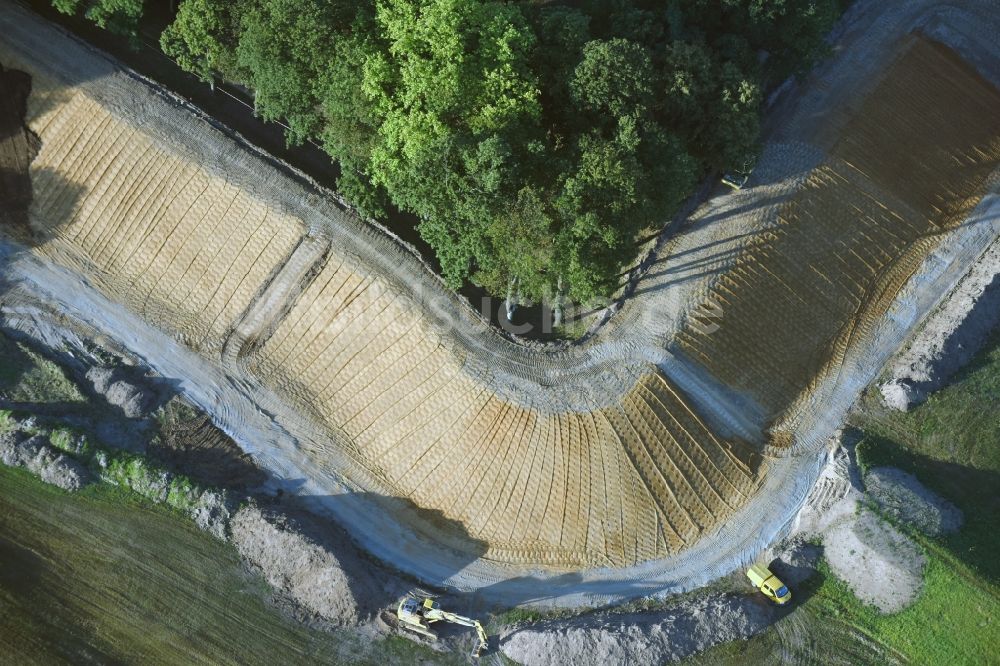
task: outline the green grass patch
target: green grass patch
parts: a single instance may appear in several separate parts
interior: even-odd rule
[[[14,341],[0,332],[0,393],[10,400],[21,402],[40,402],[44,403],[61,402],[81,403],[86,400],[74,382],[68,377],[58,365],[30,349],[22,343]]]
[[[586,334],[593,322],[592,318],[586,317],[565,323],[562,325],[553,327],[553,338],[562,340],[571,341],[579,340]]]
[[[548,618],[546,613],[530,608],[514,608],[498,614],[491,619],[491,626],[507,626],[522,623],[536,622]]]
[[[914,453],[936,460],[960,464],[974,469],[1000,472],[1000,419],[997,414],[997,407],[1000,403],[1000,332],[991,339],[983,351],[945,388],[931,395],[927,402],[907,413],[891,410],[883,406],[877,390],[869,390],[865,395],[860,408],[851,419],[868,433],[899,442]]]
[[[928,664],[984,664],[1000,652],[1000,600],[997,590],[969,575],[961,563],[929,551],[923,589],[917,601],[907,609],[892,615],[881,615],[875,609],[860,602],[846,585],[825,571],[823,584],[811,602],[816,606],[811,611],[819,618],[828,617],[847,620],[866,634],[889,646],[915,663]]]
[[[15,401],[49,403],[62,402],[82,403],[86,400],[73,381],[69,379],[59,366],[29,349],[21,347],[31,361],[31,367],[21,375],[18,383],[9,393],[10,399]]]
[[[884,465],[894,466],[913,474],[927,487],[953,502],[964,514],[965,526],[957,533],[935,540],[992,584],[1000,584],[1000,530],[996,530],[996,516],[1000,514],[1000,417],[996,408],[1000,403],[1000,335],[999,333],[950,386],[932,395],[927,402],[906,414],[886,409],[872,391],[866,395],[861,407],[852,417],[854,424],[864,429],[867,435],[858,446],[858,460],[863,469]]]
[[[1000,506],[1000,332],[950,385],[907,414],[885,409],[876,390],[867,392],[850,422],[866,432],[856,451],[863,472],[877,466],[893,466],[913,474],[925,485],[962,509],[966,521],[957,533],[934,538],[909,532],[925,551],[928,563],[922,592],[914,604],[899,613],[885,617],[857,600],[848,587],[824,570],[818,577],[795,591],[798,607],[775,627],[749,641],[725,644],[688,661],[693,664],[780,663],[782,655],[822,663],[825,655],[837,654],[844,663],[884,663],[883,650],[915,664],[977,665],[996,662],[1000,649],[1000,535],[995,522]],[[806,642],[788,639],[808,635]]]
[[[119,487],[126,488],[152,502],[163,504],[186,515],[190,510],[194,508],[205,489],[199,487],[183,475],[174,474],[149,463],[144,457],[123,452],[105,452],[107,466],[99,472],[102,480]]]
[[[931,538],[918,533],[912,535],[916,540],[928,546],[939,545],[962,561],[976,574],[993,584],[1000,584],[1000,559],[996,556],[1000,545],[1000,533],[996,528],[996,517],[1000,511],[1000,474],[991,470],[982,470],[956,463],[937,460],[918,453],[897,441],[876,435],[867,435],[858,445],[858,460],[863,470],[881,466],[893,466],[913,474],[926,486],[951,501],[963,511],[964,525],[958,532]]]
[[[1000,602],[996,588],[984,582],[944,550],[929,550],[923,590],[913,605],[894,615],[882,615],[874,608],[859,601],[847,585],[834,577],[824,562],[818,575],[794,590],[797,600],[793,613],[762,634],[749,640],[724,644],[684,661],[691,665],[736,666],[748,663],[777,664],[788,658],[794,663],[824,663],[826,655],[838,655],[840,663],[863,664],[886,663],[888,655],[906,663],[923,664],[975,665],[990,663],[1000,651]]]
[[[85,435],[70,428],[58,427],[50,431],[49,438],[51,445],[55,448],[85,460],[89,459],[95,451],[95,447],[92,446]]]
[[[15,424],[12,417],[12,413],[8,410],[0,410],[0,434],[6,433],[12,430]]]

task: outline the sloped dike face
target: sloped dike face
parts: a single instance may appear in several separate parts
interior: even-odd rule
[[[821,380],[840,370],[849,349],[864,343],[872,324],[886,313],[899,291],[940,239],[940,233],[958,225],[981,199],[988,176],[1000,165],[1000,93],[947,47],[915,35],[845,127],[829,158],[810,174],[804,187],[786,204],[775,227],[753,240],[730,270],[720,275],[710,294],[726,313],[710,336],[691,325],[680,335],[680,346],[726,383],[753,396],[770,410],[779,441],[782,421],[792,420]]]
[[[172,109],[169,123],[146,122],[164,103],[123,77],[70,86],[40,63],[27,113],[30,126],[44,139],[35,163],[30,221],[39,239],[34,252],[87,276],[102,292],[181,340],[241,382],[259,382],[326,435],[299,451],[313,468],[386,497],[404,498],[419,509],[400,519],[438,543],[494,562],[561,569],[632,564],[681,552],[726,522],[758,491],[770,465],[754,445],[719,436],[678,386],[641,355],[622,360],[622,386],[597,386],[611,398],[590,409],[564,407],[558,381],[513,400],[510,386],[501,391],[492,368],[504,360],[489,346],[476,347],[444,334],[433,312],[387,270],[372,231],[298,193],[282,199],[271,182],[292,182],[205,124]],[[679,344],[724,384],[749,394],[779,420],[841,363],[847,349],[864,343],[867,326],[882,314],[934,243],[936,233],[957,223],[981,195],[985,177],[998,163],[997,94],[945,49],[918,38],[888,69],[824,162],[785,205],[779,224],[751,242],[711,286],[711,309],[725,312],[711,331],[692,325],[680,335]],[[102,85],[140,100],[131,116],[101,97]],[[950,178],[934,178],[957,159],[964,171]],[[903,168],[916,173],[911,183],[895,176]],[[214,169],[204,151],[218,153]]]

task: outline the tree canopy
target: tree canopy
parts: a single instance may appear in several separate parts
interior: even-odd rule
[[[457,288],[470,279],[494,293],[504,293],[513,285],[527,299],[562,294],[581,302],[613,293],[637,252],[637,238],[666,222],[700,177],[713,170],[742,167],[756,155],[762,92],[767,86],[808,67],[825,52],[823,39],[845,0],[582,0],[569,4],[515,0],[182,0],[175,19],[160,37],[164,52],[207,81],[219,77],[251,87],[260,116],[285,121],[290,144],[316,139],[341,167],[340,190],[365,214],[379,216],[391,205],[418,216],[420,233],[436,253],[446,281]],[[52,0],[67,11],[77,11],[83,2],[94,19],[129,15],[142,0]]]
[[[73,15],[83,10],[85,16],[100,27],[117,34],[128,36],[133,38],[137,37],[138,25],[143,14],[144,0],[52,0],[53,7],[64,14]]]

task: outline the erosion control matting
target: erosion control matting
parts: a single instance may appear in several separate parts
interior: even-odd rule
[[[38,91],[28,108],[33,127],[45,140],[32,168],[36,193],[31,219],[40,241],[39,251],[65,265],[86,271],[107,291],[152,322],[172,332],[196,349],[218,350],[226,334],[279,265],[292,251],[304,230],[302,222],[262,204],[251,193],[220,178],[186,156],[168,150],[137,123],[128,122],[82,92],[70,90],[37,76]]]
[[[514,563],[540,563],[555,566],[622,565],[675,553],[724,520],[749,497],[756,485],[761,462],[746,443],[718,439],[664,376],[651,372],[613,405],[590,412],[549,414],[509,403],[464,371],[454,351],[422,323],[417,309],[351,262],[331,259],[252,360],[252,371],[308,412],[340,429],[355,461],[388,486],[396,496],[412,498],[426,513],[463,526],[464,533],[451,540],[453,549],[479,548],[487,558]],[[332,454],[322,449],[308,452],[321,461]]]
[[[679,336],[682,348],[729,385],[754,397],[777,419],[791,415],[820,380],[840,369],[848,349],[864,340],[874,321],[885,315],[897,293],[940,239],[940,233],[953,227],[978,203],[989,175],[1000,165],[1000,93],[945,46],[914,35],[847,125],[828,159],[810,174],[805,186],[784,206],[776,226],[755,237],[730,268],[715,281],[709,301],[721,305],[722,315],[708,335],[694,322]]]
[[[373,551],[439,582],[459,575],[481,586],[527,571],[624,566],[681,553],[688,568],[657,569],[685,588],[771,537],[811,480],[780,469],[811,469],[812,461],[763,460],[759,445],[720,435],[706,418],[736,405],[714,383],[659,372],[671,326],[634,334],[622,324],[604,338],[559,351],[520,347],[489,330],[393,239],[339,206],[335,198],[255,153],[165,92],[62,42],[42,37],[44,28],[33,24],[0,44],[0,53],[34,76],[27,121],[44,141],[32,168],[35,196],[30,212],[37,240],[17,268],[50,287],[49,297],[89,303],[98,329],[107,330],[172,378],[287,487],[337,514]],[[996,93],[943,50],[919,38],[887,70],[832,152],[812,159],[804,188],[774,204],[782,219],[761,232],[713,284],[711,313],[722,312],[715,333],[687,331],[681,338],[691,357],[777,415],[796,403],[883,312],[935,239],[973,204],[996,157]],[[201,426],[175,435],[169,455],[215,455],[221,432]],[[910,160],[933,171],[965,170],[959,175],[914,177],[918,194],[892,179],[902,166],[893,160]],[[640,594],[652,566],[632,576],[627,595]],[[889,154],[910,145],[907,156]]]

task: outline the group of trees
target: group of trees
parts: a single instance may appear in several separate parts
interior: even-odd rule
[[[455,288],[468,279],[499,295],[514,289],[525,298],[567,297],[580,302],[609,294],[618,286],[622,269],[635,259],[640,233],[663,224],[701,176],[711,170],[741,166],[756,154],[761,91],[765,84],[810,66],[823,51],[823,37],[840,10],[840,0],[568,0],[564,3],[515,0],[181,0],[174,22],[161,35],[161,47],[185,68],[208,80],[221,77],[253,89],[258,113],[268,120],[282,119],[289,127],[288,142],[317,139],[342,169],[338,188],[366,214],[380,216],[391,205],[418,215],[420,233],[437,254],[445,279]],[[142,0],[89,0],[91,13],[105,6],[131,6]],[[87,0],[52,0],[73,6]]]
[[[87,18],[101,27],[114,33],[130,37],[136,38],[140,20],[143,14],[144,0],[51,0],[54,7],[59,11],[65,14],[72,15],[82,12]]]

